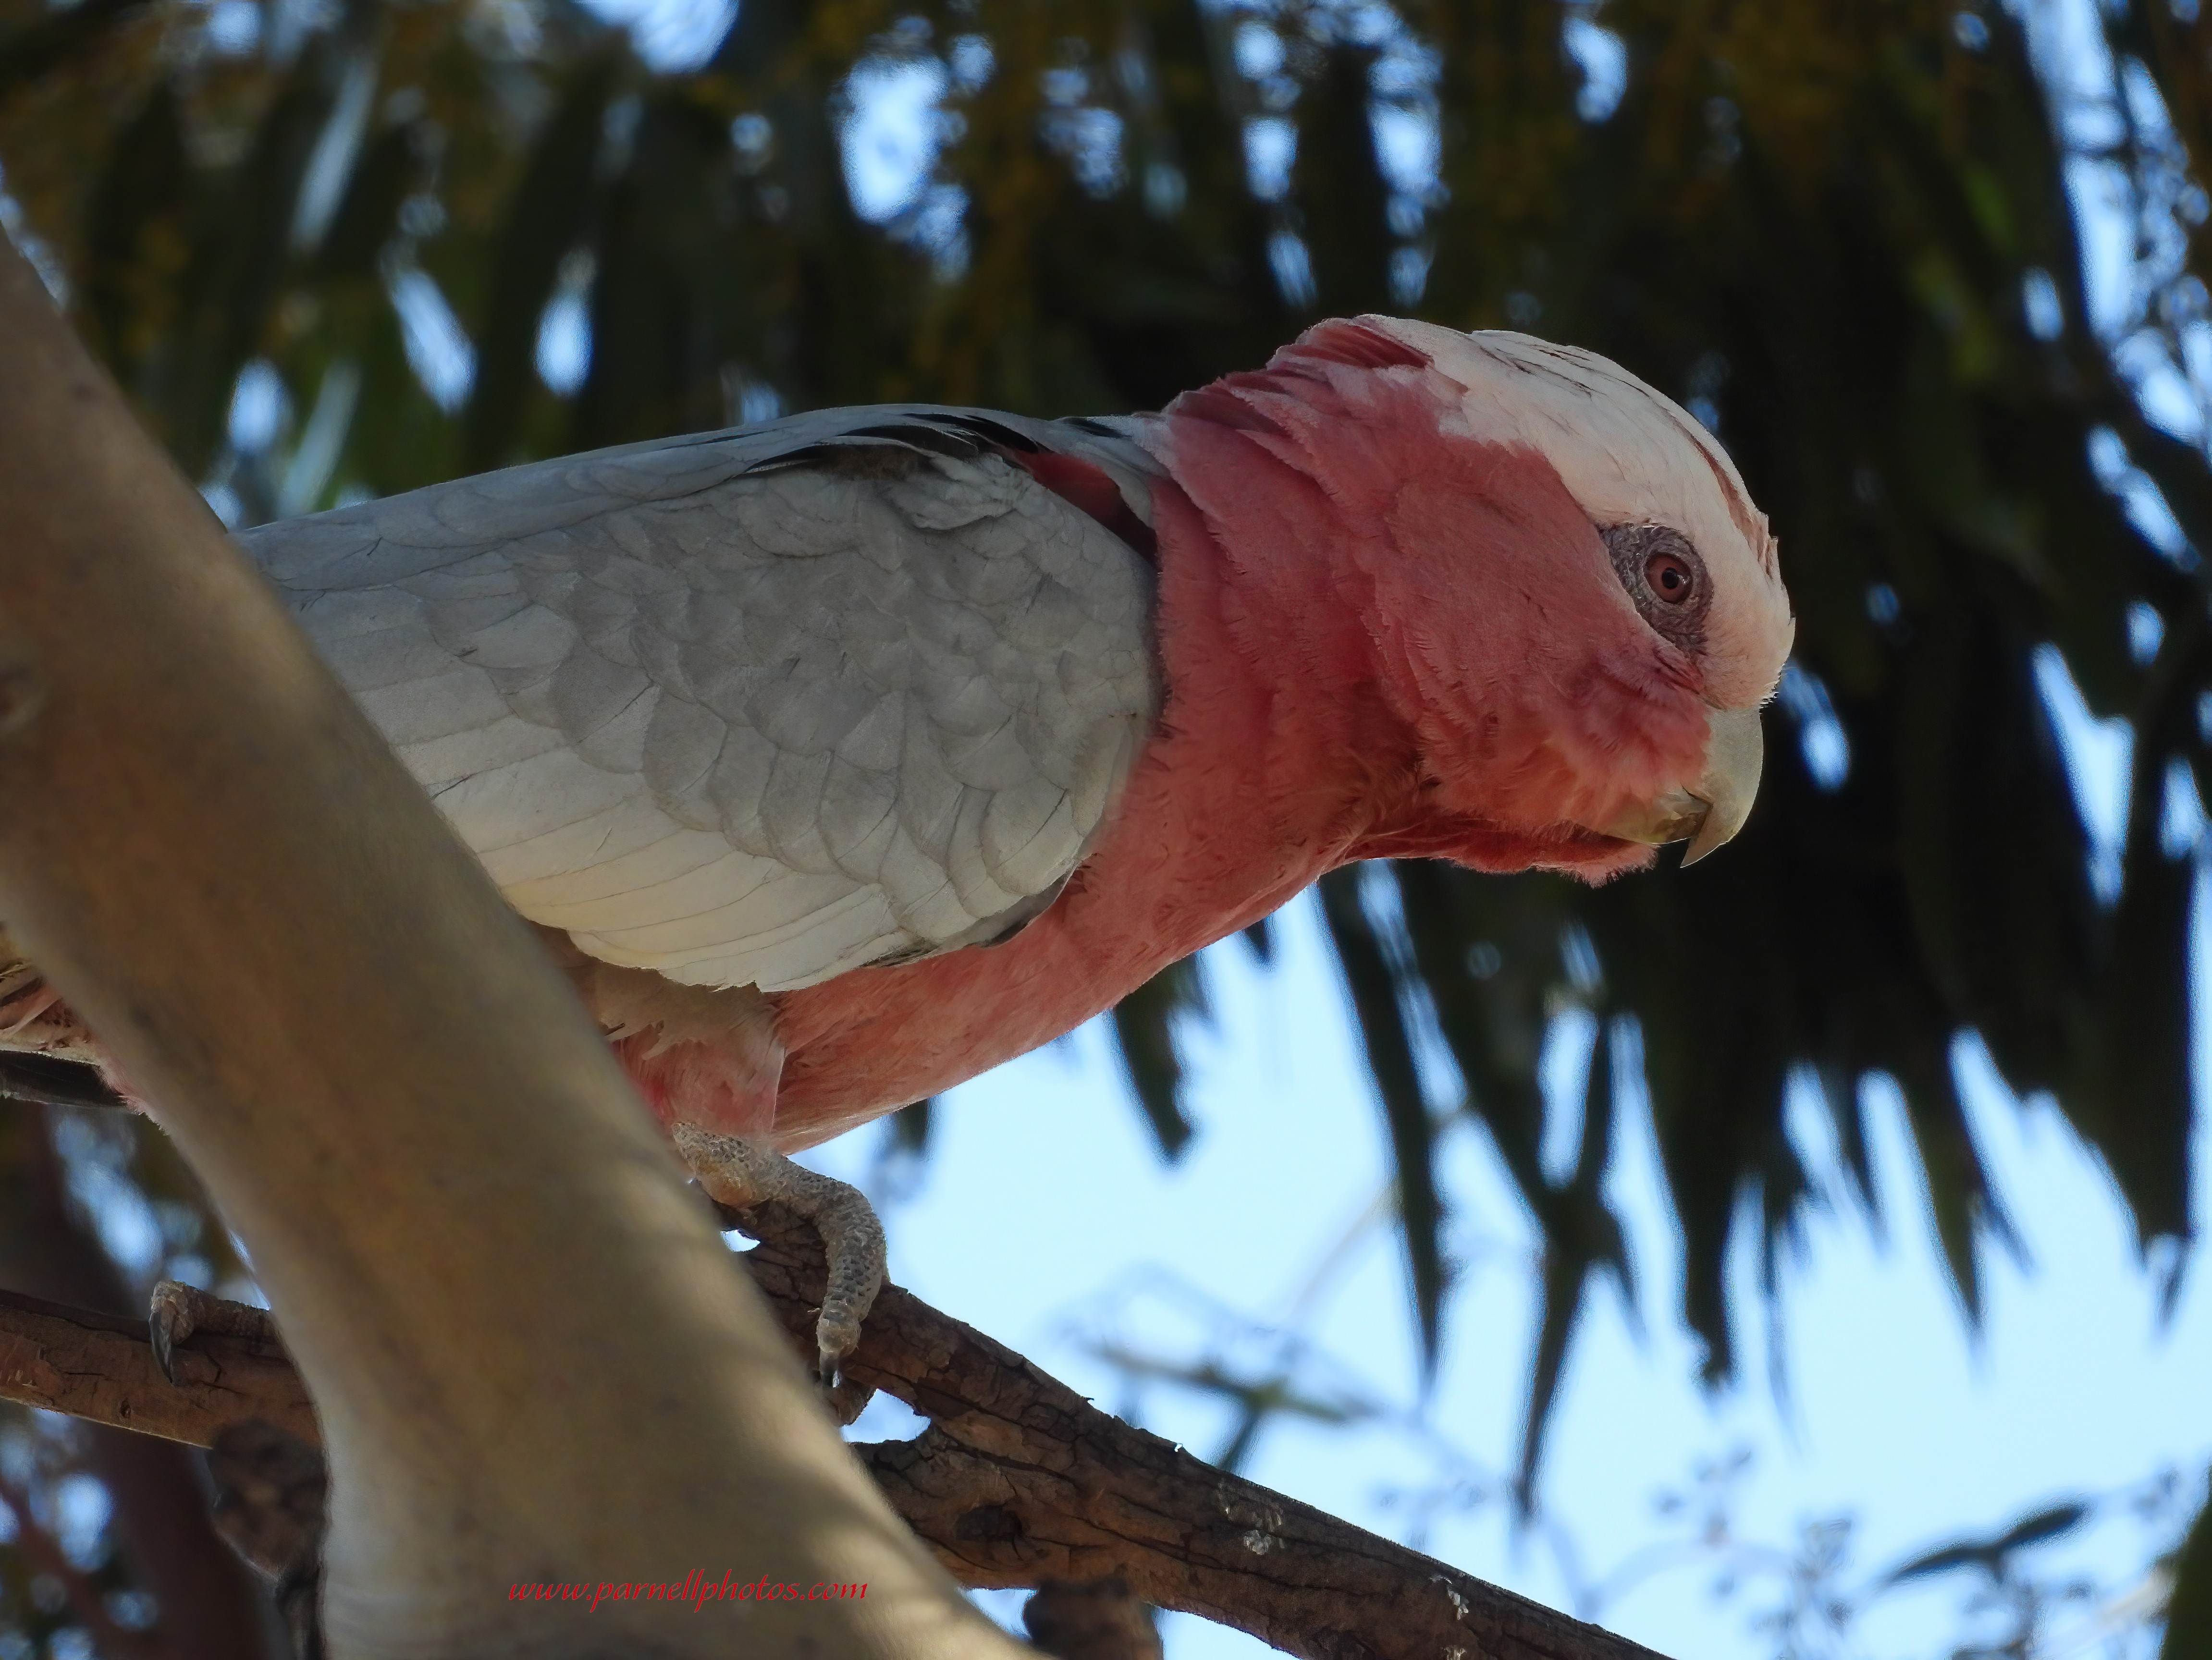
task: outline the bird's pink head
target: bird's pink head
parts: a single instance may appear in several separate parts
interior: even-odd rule
[[[1379,824],[1363,852],[1436,851],[1490,869],[1558,868],[1596,879],[1650,862],[1654,845],[1689,836],[1694,859],[1732,836],[1748,812],[1759,768],[1759,709],[1777,684],[1794,634],[1772,538],[1725,451],[1687,412],[1628,373],[1595,354],[1507,332],[1462,333],[1419,322],[1373,317],[1319,324],[1255,374],[1231,376],[1170,405],[1158,438],[1178,483],[1191,494],[1240,587],[1292,586],[1334,617],[1329,627],[1290,642],[1271,671],[1311,674],[1340,699],[1356,684],[1383,700],[1407,740],[1408,785],[1396,821]]]

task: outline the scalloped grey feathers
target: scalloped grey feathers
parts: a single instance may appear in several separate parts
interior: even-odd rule
[[[832,410],[721,434],[595,452],[450,483],[241,536],[340,676],[524,917],[568,932],[592,956],[696,984],[795,989],[849,970],[1001,939],[1047,906],[1098,834],[1156,712],[1150,566],[1128,543],[1031,478],[1001,451],[1050,448],[1102,467],[1147,522],[1152,460],[1109,422],[1042,422],[921,408]]]

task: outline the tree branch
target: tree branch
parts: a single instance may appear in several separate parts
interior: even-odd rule
[[[225,1426],[250,1419],[269,1422],[303,1439],[319,1443],[320,1430],[301,1377],[280,1347],[252,1340],[201,1333],[176,1351],[178,1381],[173,1385],[155,1366],[146,1324],[0,1290],[0,1399],[205,1448]]]
[[[963,1584],[982,1588],[1120,1578],[1142,1602],[1230,1625],[1304,1660],[1656,1660],[1651,1651],[1202,1462],[1170,1442],[1109,1415],[1018,1354],[897,1287],[880,1293],[846,1369],[853,1378],[894,1395],[932,1421],[920,1439],[857,1448],[895,1507]],[[745,1228],[763,1242],[744,1259],[797,1347],[805,1353],[823,1277],[819,1246],[810,1227],[778,1206],[749,1215]]]
[[[891,1393],[933,1421],[920,1439],[855,1448],[896,1509],[963,1584],[1000,1588],[1119,1578],[1142,1602],[1223,1622],[1310,1660],[1657,1660],[1651,1651],[1207,1464],[1158,1437],[1111,1417],[1014,1352],[893,1286],[878,1296],[846,1371],[860,1384]],[[13,1358],[0,1362],[0,1396],[208,1445],[227,1424],[258,1415],[310,1440],[316,1432],[297,1381],[265,1345],[200,1334],[177,1352],[182,1386],[171,1390],[155,1369],[143,1330],[0,1293],[0,1355],[51,1354],[33,1388]],[[812,1229],[781,1207],[768,1206],[745,1218],[762,1244],[741,1258],[801,1356],[811,1354],[823,1272]]]

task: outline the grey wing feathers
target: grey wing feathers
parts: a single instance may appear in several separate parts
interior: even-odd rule
[[[356,696],[520,912],[603,960],[702,984],[797,988],[872,962],[897,960],[999,937],[1046,906],[1098,833],[1155,712],[1149,566],[1132,548],[975,436],[978,421],[1034,444],[1048,423],[905,409],[831,411],[760,427],[543,463],[248,532],[242,538]],[[1103,426],[1053,424],[1042,439],[1104,468],[1146,518],[1144,453]]]

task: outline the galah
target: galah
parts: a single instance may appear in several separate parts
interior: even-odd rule
[[[1050,421],[919,404],[837,409],[523,466],[248,531],[239,539],[517,910],[544,932],[647,1102],[710,1194],[734,1205],[785,1197],[823,1224],[834,1269],[819,1330],[825,1377],[852,1344],[882,1273],[881,1235],[860,1196],[783,1158],[1067,1033],[1176,960],[1267,914],[1333,867],[1376,857],[1438,857],[1486,871],[1558,869],[1595,882],[1647,864],[1672,839],[1700,858],[1742,826],[1759,776],[1759,711],[1783,669],[1794,627],[1767,525],[1717,440],[1674,403],[1605,359],[1526,336],[1371,317],[1319,324],[1258,372],[1230,375],[1148,415]],[[20,976],[1,1018],[18,1046],[97,1054]]]

